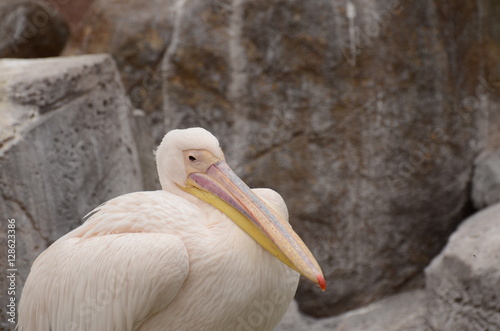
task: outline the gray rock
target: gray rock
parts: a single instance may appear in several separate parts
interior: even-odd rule
[[[221,2],[215,1],[176,1],[173,35],[162,64],[166,129],[199,125],[207,128],[220,138],[230,165],[253,187],[270,187],[280,192],[288,203],[292,224],[317,257],[324,270],[329,288],[324,294],[307,281],[300,284],[297,299],[301,310],[318,317],[336,315],[395,293],[423,285],[422,270],[443,247],[448,236],[471,211],[470,188],[474,159],[488,144],[499,143],[494,129],[499,126],[499,68],[495,61],[498,38],[494,33],[499,25],[493,14],[498,12],[498,5],[482,2],[459,1],[452,4],[437,1],[355,0],[336,4],[329,1],[263,1],[247,0]],[[462,17],[459,23],[450,17]]]
[[[137,147],[139,158],[144,190],[159,190],[161,187],[158,176],[154,152],[157,146],[154,141],[151,131],[151,124],[147,115],[141,110],[135,109],[132,114],[132,130],[135,142]]]
[[[316,319],[304,315],[299,311],[297,302],[294,300],[290,305],[287,311],[280,322],[273,331],[295,331],[310,330],[312,325],[320,324],[321,319],[316,320]]]
[[[500,204],[496,204],[475,214],[465,221],[451,237],[445,249],[432,262],[426,270],[426,287],[428,292],[427,319],[432,330],[449,331],[482,330],[500,330],[500,265]]]
[[[3,226],[7,219],[15,219],[16,233],[16,294],[17,300],[32,263],[37,256],[56,239],[82,223],[82,217],[102,202],[121,194],[143,189],[136,147],[132,137],[129,118],[129,106],[113,60],[108,55],[96,55],[67,58],[54,58],[39,60],[0,60],[0,165],[0,211]],[[5,290],[0,291],[0,302],[5,303],[8,298]],[[0,277],[0,289],[6,289],[7,277]],[[7,261],[6,249],[1,249],[0,254],[1,261]],[[0,307],[0,316],[6,316],[6,307],[3,303]],[[8,247],[3,234],[0,238],[0,247]],[[3,318],[0,327],[10,328],[10,324]]]
[[[426,312],[426,292],[423,290],[416,290],[392,296],[371,304],[365,307],[354,310],[336,317],[325,318],[321,319],[314,319],[300,314],[297,303],[293,302],[283,319],[274,331],[302,331],[306,330],[311,331],[424,331],[426,328],[424,316]]]
[[[497,152],[485,154],[476,161],[476,166],[474,170],[472,185],[472,197],[475,208],[480,209],[500,202],[500,152]]]
[[[56,56],[60,54],[64,47],[69,36],[69,29],[67,24],[63,17],[51,6],[42,1],[16,0],[5,0],[0,3],[0,58],[31,58]]]

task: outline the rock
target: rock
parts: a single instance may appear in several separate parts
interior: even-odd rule
[[[42,2],[23,0],[8,0],[0,3],[0,58],[32,58],[56,56],[60,54],[64,47],[69,36],[69,29],[67,24],[61,15],[50,6]]]
[[[129,118],[129,106],[114,63],[108,55],[97,55],[66,58],[54,58],[39,60],[0,60],[0,165],[0,214],[3,218],[2,224],[7,224],[7,219],[15,219],[16,260],[17,276],[16,297],[19,303],[21,290],[34,259],[56,239],[82,223],[82,217],[104,201],[121,194],[142,189],[141,175],[136,147],[132,137]],[[0,255],[1,261],[7,261],[6,249],[1,249]],[[0,288],[6,289],[7,278],[0,277]],[[7,291],[1,291],[0,302],[7,302]],[[8,247],[4,236],[0,236],[0,247]],[[3,318],[0,327],[9,328],[9,324]],[[0,308],[0,315],[6,316],[4,304]]]
[[[158,176],[154,152],[157,146],[154,141],[153,137],[150,130],[151,126],[149,119],[143,111],[138,109],[135,109],[132,114],[132,127],[133,137],[137,147],[144,190],[159,190],[161,187]]]
[[[484,155],[477,159],[472,182],[472,197],[475,208],[480,209],[500,202],[500,152],[497,152]]]
[[[143,110],[148,114],[158,112],[152,117],[156,142],[159,143],[165,132],[163,125],[162,102],[162,84],[160,68],[161,60],[166,49],[171,40],[172,26],[175,20],[174,11],[174,1],[164,0],[141,1],[137,0],[112,1],[104,0],[95,0],[89,11],[75,30],[64,54],[69,55],[95,53],[110,53],[115,60],[120,71],[125,89],[135,107]]]
[[[495,15],[498,5],[466,1],[452,2],[395,0],[377,1],[359,0],[336,4],[330,2],[289,0],[273,1],[176,1],[173,35],[164,58],[163,73],[165,124],[167,129],[199,125],[205,127],[219,137],[231,167],[253,187],[270,187],[280,192],[288,203],[292,224],[317,257],[323,268],[329,288],[324,294],[307,281],[300,284],[297,299],[301,310],[315,316],[331,316],[362,306],[386,296],[423,285],[422,270],[443,247],[448,236],[471,211],[470,186],[475,156],[490,144],[499,143],[494,129],[500,126],[500,117],[495,115],[500,103],[498,58],[500,51]],[[461,17],[460,23],[452,17]]]
[[[334,317],[319,319],[315,319],[301,315],[298,309],[297,303],[293,302],[283,319],[274,331],[301,331],[305,330],[316,331],[424,331],[426,328],[424,316],[426,312],[426,292],[423,290],[416,290],[392,296],[376,302],[362,308]]]
[[[294,300],[290,305],[287,311],[280,322],[273,331],[287,331],[310,330],[313,325],[319,324],[321,320],[317,320],[313,318],[306,316],[300,313],[297,302]]]
[[[89,9],[94,0],[88,0],[72,1],[64,0],[66,1],[56,0],[42,0],[44,1],[55,10],[61,13],[61,14],[66,20],[70,26],[70,29],[74,29],[78,23],[82,20],[84,16]]]
[[[466,330],[500,330],[500,289],[498,285],[500,281],[500,204],[496,204],[475,214],[465,221],[451,237],[446,247],[432,262],[426,270],[426,287],[428,292],[427,319],[433,330],[447,331]]]

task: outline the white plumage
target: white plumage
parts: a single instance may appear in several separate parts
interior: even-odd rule
[[[213,170],[208,169],[215,161],[223,163],[224,157],[216,139],[204,129],[195,129],[175,130],[166,135],[157,152],[158,171],[163,190],[127,194],[108,201],[90,213],[85,223],[58,240],[38,257],[33,265],[22,294],[18,329],[22,331],[121,330],[272,330],[280,320],[294,296],[300,275],[271,254],[240,228],[224,211],[228,205],[216,208],[185,190],[191,184],[190,179]],[[274,213],[288,221],[286,205],[277,193],[268,189],[254,189],[256,193]],[[292,256],[293,267],[303,272]],[[324,287],[318,275],[318,284]]]

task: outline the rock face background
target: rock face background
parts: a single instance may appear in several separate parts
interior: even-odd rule
[[[373,330],[387,330],[388,321],[399,316],[414,316],[392,330],[415,329],[455,330],[458,324],[445,324],[428,311],[427,303],[443,302],[446,319],[461,307],[436,289],[441,278],[453,271],[457,263],[448,264],[446,257],[439,256],[424,275],[423,270],[446,244],[449,236],[463,220],[477,209],[499,202],[500,93],[500,3],[496,1],[463,1],[356,0],[344,2],[283,0],[193,1],[157,0],[148,2],[96,0],[72,35],[64,54],[110,53],[118,66],[125,91],[132,103],[125,111],[129,117],[116,120],[124,126],[122,145],[130,148],[131,173],[139,167],[134,176],[126,177],[127,188],[108,177],[101,182],[127,189],[153,188],[156,180],[150,152],[166,131],[177,127],[204,126],[219,137],[231,165],[252,187],[266,186],[278,190],[288,203],[292,223],[321,263],[329,288],[324,294],[303,281],[296,298],[301,311],[315,317],[333,316],[358,309],[314,327],[356,330],[373,324]],[[3,168],[1,175],[23,177],[21,169]],[[79,198],[90,207],[107,199],[89,199],[84,195]],[[383,322],[376,322],[381,310],[392,312]],[[73,220],[79,220],[80,210],[73,200]],[[468,329],[476,329],[484,324],[468,319]],[[10,107],[13,118],[22,123],[25,119]],[[492,256],[487,254],[483,264],[497,264]],[[398,293],[426,286],[426,290],[412,291],[400,297]],[[50,140],[42,140],[45,148],[55,148]],[[71,63],[80,58],[50,60]],[[11,73],[0,68],[0,80]],[[484,267],[474,277],[481,283]],[[498,219],[492,218],[491,227],[500,226]],[[111,118],[119,114],[105,108]],[[36,179],[50,188],[49,180]],[[85,99],[93,90],[80,92]],[[80,122],[71,126],[81,131]],[[116,151],[126,156],[125,147]],[[494,235],[483,228],[485,237]],[[500,295],[491,301],[500,304]],[[452,284],[464,281],[458,277]],[[367,308],[359,308],[378,300]],[[310,326],[312,320],[301,321]]]
[[[458,223],[471,212],[470,185],[475,156],[490,144],[491,127],[499,124],[490,119],[499,103],[490,75],[496,69],[491,59],[500,55],[491,50],[492,41],[478,42],[477,35],[490,39],[490,31],[479,23],[485,19],[481,13],[490,10],[469,5],[442,6],[432,2],[359,1],[337,6],[325,1],[237,1],[226,7],[203,1],[185,2],[178,10],[172,41],[163,60],[164,106],[167,128],[198,125],[208,127],[224,139],[230,160],[239,166],[239,172],[254,186],[270,186],[283,193],[290,207],[295,227],[322,262],[330,290],[323,294],[304,282],[297,295],[301,310],[316,317],[337,314],[395,292],[421,285],[421,271],[440,250]],[[459,15],[467,15],[461,22],[449,20]]]

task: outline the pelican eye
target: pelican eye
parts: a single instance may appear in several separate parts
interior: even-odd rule
[[[196,158],[194,156],[190,155],[188,156],[190,157],[188,157],[190,161],[196,161]]]

